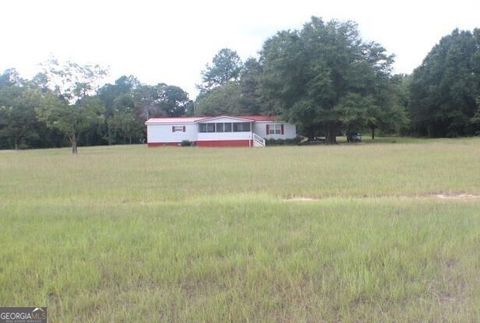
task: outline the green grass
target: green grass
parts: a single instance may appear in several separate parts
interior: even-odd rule
[[[80,148],[79,156],[70,156],[68,149],[0,152],[0,306],[48,306],[50,322],[191,321],[195,322],[252,321],[308,322],[316,321],[377,322],[427,321],[472,322],[480,320],[480,198],[443,200],[435,197],[439,192],[480,195],[480,139],[430,140],[381,139],[375,144],[248,149],[148,148],[137,146]],[[318,198],[314,201],[287,201],[294,197]]]

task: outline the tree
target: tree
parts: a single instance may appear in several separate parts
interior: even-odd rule
[[[9,148],[19,149],[19,147],[23,145],[27,146],[27,140],[36,138],[38,135],[36,131],[37,123],[36,115],[34,110],[40,96],[36,89],[24,86],[18,86],[13,84],[9,86],[0,87],[0,138],[4,138],[6,142],[10,143]]]
[[[113,138],[121,138],[121,142],[124,143],[132,144],[133,139],[140,139],[143,135],[143,123],[138,121],[132,108],[126,107],[114,111],[116,112],[109,118],[107,122],[113,134]]]
[[[207,63],[206,69],[202,73],[202,78],[203,84],[199,87],[202,92],[206,92],[218,86],[224,85],[228,82],[238,80],[242,66],[241,60],[238,54],[234,51],[227,48],[223,48],[213,57],[211,65]]]
[[[45,135],[43,126],[36,118],[35,107],[41,99],[41,90],[35,83],[22,78],[15,69],[7,69],[4,73],[0,75],[0,148],[18,149],[24,147],[30,147],[38,143]]]
[[[393,58],[385,53],[385,49],[376,43],[366,43],[361,40],[356,25],[352,22],[341,23],[336,21],[324,22],[319,18],[313,17],[300,31],[282,31],[266,41],[261,52],[260,62],[263,66],[262,89],[263,94],[275,112],[282,114],[287,119],[296,123],[310,135],[322,131],[326,136],[326,143],[336,143],[336,135],[343,129],[352,125],[354,121],[359,124],[364,123],[361,119],[365,117],[363,111],[371,104],[380,105],[380,89],[389,79]]]
[[[266,112],[267,108],[264,106],[264,102],[262,100],[260,83],[263,71],[262,65],[254,58],[250,58],[246,60],[241,71],[240,76],[241,106],[243,105],[242,109],[248,114],[254,115]]]
[[[43,72],[35,77],[43,82],[56,94],[72,104],[86,96],[93,95],[99,87],[104,79],[108,74],[108,70],[98,65],[81,65],[77,63],[69,61],[62,63],[55,58],[51,58],[42,64]]]
[[[476,29],[472,32],[468,31],[460,31],[456,29],[449,35],[442,38],[426,57],[421,65],[414,71],[410,89],[411,93],[411,98],[409,107],[415,133],[419,135],[434,137],[456,136],[471,135],[480,130],[479,125],[471,121],[479,107],[477,99],[480,94],[480,29]]]
[[[239,64],[226,64],[229,66],[236,66],[234,78],[232,73],[228,73],[207,84],[202,90],[197,98],[195,105],[195,115],[207,115],[212,116],[224,114],[236,115],[255,114],[259,114],[264,110],[259,89],[259,84],[262,73],[262,67],[256,59],[250,57],[242,66],[237,54]],[[210,71],[220,71],[224,70],[217,65],[220,65],[218,58],[219,54],[212,60],[217,63],[216,68]],[[208,84],[214,84],[214,86],[208,86]]]
[[[44,98],[37,110],[37,117],[42,121],[51,129],[56,129],[63,133],[68,139],[72,147],[72,153],[76,154],[78,151],[78,147],[79,136],[94,125],[98,124],[103,117],[104,109],[103,102],[99,99],[91,96],[95,93],[103,79],[107,74],[107,70],[97,65],[80,65],[76,63],[68,61],[62,64],[53,58],[42,65],[44,70],[42,74],[36,75],[35,80],[44,84],[54,92],[44,93]]]
[[[134,100],[139,116],[145,120],[151,117],[178,117],[186,114],[192,103],[188,96],[188,93],[183,90],[179,87],[161,83],[155,86],[142,85],[134,92]]]
[[[135,107],[134,94],[137,89],[141,87],[140,83],[135,77],[130,75],[131,76],[122,76],[116,80],[114,84],[106,84],[97,91],[98,96],[105,106],[105,123],[103,126],[103,136],[107,141],[109,145],[120,142],[126,143],[125,136],[122,131],[126,128],[123,126],[121,132],[117,127],[119,123],[118,120],[119,116],[115,116],[121,113],[123,121],[131,118],[126,115],[130,114],[132,118],[136,120],[136,123],[142,124],[142,120],[135,115]],[[134,138],[138,137],[138,134],[135,130],[135,132],[126,137]]]
[[[16,69],[12,68],[8,69],[6,69],[0,76],[0,88],[6,87],[9,86],[22,85],[26,82],[20,76]]]
[[[36,109],[38,119],[45,123],[50,128],[58,130],[67,137],[71,145],[73,154],[78,154],[78,142],[80,134],[96,123],[102,122],[103,104],[98,98],[86,97],[80,100],[74,105],[69,104],[66,100],[48,92],[44,96],[40,106]]]
[[[122,76],[116,80],[114,84],[106,84],[97,90],[97,94],[104,103],[106,109],[108,114],[116,105],[115,101],[120,97],[124,98],[129,97],[133,98],[133,92],[141,86],[140,82],[133,76]]]
[[[222,85],[198,96],[196,102],[195,114],[203,116],[215,116],[227,114],[228,115],[239,115],[244,114],[244,107],[242,103],[242,95],[240,85],[236,82],[229,82],[229,83]]]

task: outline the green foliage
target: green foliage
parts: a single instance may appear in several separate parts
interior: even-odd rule
[[[480,126],[475,121],[475,114],[480,106],[476,100],[480,94],[480,29],[476,29],[472,32],[455,30],[450,35],[443,37],[427,56],[420,67],[414,71],[411,87],[411,100],[410,109],[415,133],[422,136],[439,137],[449,137],[471,135],[480,130]]]
[[[38,119],[46,124],[50,128],[57,129],[67,137],[72,147],[72,153],[77,153],[77,148],[79,135],[93,125],[102,122],[102,115],[104,111],[103,103],[97,98],[89,97],[84,97],[75,104],[71,105],[67,102],[51,93],[46,93],[44,96],[40,106],[36,110]]]
[[[240,76],[240,82],[239,80],[241,95],[241,103],[246,114],[253,115],[268,113],[268,109],[262,99],[261,84],[261,79],[263,72],[263,67],[255,58],[249,58],[244,64]]]
[[[8,148],[12,149],[25,148],[29,147],[39,136],[37,129],[39,126],[35,112],[35,108],[38,102],[41,98],[39,91],[25,83],[20,86],[16,84],[16,81],[8,84],[4,83],[5,86],[0,86],[0,143],[0,148]]]
[[[244,106],[242,100],[242,95],[240,85],[236,82],[228,82],[209,91],[199,95],[196,102],[195,111],[195,115],[210,116],[215,116],[227,114],[228,115],[238,115],[245,114]]]
[[[161,83],[155,86],[141,85],[133,92],[135,105],[140,116],[145,120],[152,117],[178,117],[186,114],[193,102],[189,98],[187,93],[179,87]]]
[[[299,145],[302,139],[301,137],[295,137],[297,138],[289,139],[267,139],[265,140],[266,146],[274,146],[293,145]]]
[[[263,94],[276,110],[290,120],[298,124],[310,137],[320,128],[324,129],[328,143],[334,143],[336,135],[340,129],[365,124],[367,117],[367,107],[374,105],[382,106],[383,89],[387,86],[393,60],[380,45],[372,42],[368,43],[361,41],[356,24],[351,22],[341,23],[336,21],[324,22],[319,18],[314,17],[300,30],[280,32],[265,42],[261,54],[261,60],[264,72],[262,80]]]
[[[205,115],[212,116],[225,114],[234,115],[255,115],[265,113],[269,113],[262,100],[261,93],[260,79],[262,75],[262,67],[259,62],[250,57],[243,65],[239,74],[239,80],[235,79],[229,80],[208,89],[204,88],[196,99],[194,114],[199,115]]]
[[[72,104],[84,97],[94,95],[103,79],[108,75],[108,70],[98,65],[82,65],[71,61],[61,62],[53,57],[41,64],[43,69],[42,73],[36,76],[35,80],[40,80],[57,95]]]
[[[227,48],[223,48],[213,57],[211,65],[207,63],[206,69],[202,73],[202,78],[203,84],[199,86],[203,93],[205,92],[219,86],[224,85],[229,82],[238,80],[242,66],[241,60],[238,54],[234,51]]]
[[[143,123],[136,118],[133,108],[126,107],[122,107],[114,110],[113,115],[108,118],[107,121],[108,128],[111,133],[112,138],[114,138],[111,143],[126,143],[131,144],[134,142],[138,142],[143,136],[143,131],[144,127]]]
[[[182,143],[181,141],[180,146],[185,147],[193,146],[193,143],[191,141],[187,140],[182,140]]]
[[[134,76],[123,76],[111,84],[107,84],[100,88],[98,92],[98,97],[104,102],[106,109],[106,128],[104,137],[107,138],[109,144],[120,143],[136,143],[141,142],[144,137],[144,124],[145,120],[151,117],[181,116],[192,110],[192,103],[187,93],[177,86],[173,86],[162,83],[153,86],[141,84]]]

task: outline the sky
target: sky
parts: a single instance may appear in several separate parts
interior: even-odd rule
[[[298,29],[313,16],[321,17],[325,20],[352,20],[358,23],[363,40],[378,42],[395,56],[394,73],[411,73],[440,39],[455,29],[472,30],[480,25],[480,0],[431,1],[415,0],[391,1],[364,0],[360,1],[348,0],[327,1],[323,0],[267,1],[258,0],[228,1],[206,0],[198,1],[176,0],[165,1],[159,0],[0,0],[0,71],[14,67],[25,77],[30,77],[40,70],[38,64],[53,56],[61,60],[70,60],[83,64],[99,64],[110,68],[110,81],[122,75],[135,75],[142,83],[154,85],[161,82],[182,87],[193,99],[197,93],[195,85],[201,83],[201,72],[219,50],[226,47],[237,51],[242,59],[257,57],[264,41],[280,30]]]

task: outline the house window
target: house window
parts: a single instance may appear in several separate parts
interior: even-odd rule
[[[248,121],[244,123],[199,123],[199,129],[198,127],[200,133],[210,133],[215,132],[219,133],[228,132],[250,132],[251,130],[251,125]]]
[[[284,125],[275,123],[276,124],[267,124],[266,127],[266,131],[267,135],[279,134],[283,135],[284,133]]]
[[[215,123],[200,123],[199,126],[199,132],[202,133],[210,133],[215,132]]]
[[[184,132],[186,131],[186,127],[184,126],[172,126],[172,132]]]
[[[207,123],[206,126],[206,132],[215,132],[215,124],[213,123]]]
[[[250,123],[248,122],[244,122],[246,123],[233,123],[233,131],[236,132],[250,132]]]

